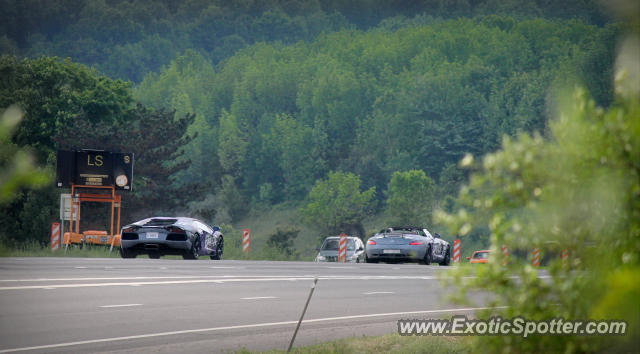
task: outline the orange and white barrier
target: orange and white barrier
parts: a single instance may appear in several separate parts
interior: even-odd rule
[[[243,229],[242,248],[242,252],[246,254],[249,254],[250,252],[250,229]]]
[[[561,254],[562,264],[563,267],[568,267],[569,263],[569,253],[567,249],[563,249]]]
[[[502,262],[502,266],[507,266],[509,258],[509,254],[508,247],[505,245],[503,245],[502,248],[502,253],[503,257]]]
[[[60,234],[61,232],[61,227],[60,223],[56,222],[55,221],[52,225],[51,230],[51,250],[54,251],[60,248],[61,242]]]
[[[460,263],[461,261],[461,241],[460,239],[456,239],[454,242],[453,251],[453,262],[456,263]]]
[[[338,262],[341,262],[346,263],[347,259],[347,235],[343,233],[341,234],[340,235],[339,241]]]
[[[537,267],[541,266],[540,265],[540,249],[536,247],[533,250],[532,266]]]

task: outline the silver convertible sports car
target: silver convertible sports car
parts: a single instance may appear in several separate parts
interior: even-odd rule
[[[428,265],[433,262],[437,262],[441,265],[449,265],[451,258],[451,251],[449,243],[441,239],[438,234],[432,235],[426,228],[418,227],[390,227],[377,233],[368,240],[366,246],[366,261],[369,263],[375,263],[379,261],[394,262],[410,261],[423,263]]]
[[[148,254],[150,258],[157,259],[164,255],[181,255],[185,259],[197,259],[201,256],[208,256],[212,259],[217,260],[222,259],[224,247],[224,238],[218,226],[211,227],[198,219],[182,217],[152,217],[124,226],[121,231],[121,243],[120,254],[122,258],[134,258],[140,254]]]

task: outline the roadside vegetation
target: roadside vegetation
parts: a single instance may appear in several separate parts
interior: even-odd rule
[[[640,337],[640,283],[640,67],[640,31],[638,2],[620,1],[621,7],[600,8],[596,1],[554,2],[461,2],[446,8],[441,1],[416,2],[415,7],[396,9],[387,1],[345,2],[275,1],[231,7],[220,2],[161,2],[131,1],[44,2],[43,13],[24,11],[41,2],[3,1],[0,41],[0,123],[0,255],[43,255],[48,252],[49,226],[57,219],[59,191],[52,184],[57,148],[95,148],[136,153],[134,188],[123,197],[123,224],[152,215],[190,215],[221,226],[226,237],[224,258],[243,259],[240,247],[242,228],[252,229],[252,251],[248,259],[309,260],[322,237],[346,231],[364,238],[388,223],[424,223],[450,241],[461,236],[464,257],[475,249],[490,248],[492,260],[484,267],[457,267],[448,283],[462,290],[452,300],[466,303],[470,292],[483,289],[495,294],[488,305],[508,306],[477,315],[547,319],[623,319],[630,324],[626,337],[555,336],[514,337],[484,336],[464,339],[385,336],[373,340],[356,338],[317,346],[319,352],[353,351],[418,352],[423,350],[511,352],[633,352]],[[547,256],[548,279],[539,279],[528,252],[536,246]],[[97,209],[83,218],[81,228],[103,229],[104,213]],[[504,268],[499,255],[504,244],[515,254]],[[105,250],[75,250],[69,255],[98,256]],[[564,265],[556,255],[568,249],[570,261]],[[71,16],[39,21],[53,13],[67,14]]]
[[[214,1],[147,1],[72,2],[59,0],[43,3],[28,1],[2,1],[4,20],[0,26],[0,73],[0,108],[18,105],[25,115],[9,140],[19,148],[32,149],[36,165],[45,166],[51,179],[57,149],[92,148],[136,153],[133,191],[123,194],[122,224],[153,215],[185,215],[199,217],[210,223],[256,228],[245,223],[274,208],[297,208],[290,228],[300,230],[296,244],[317,243],[319,238],[344,231],[364,237],[384,223],[421,223],[433,228],[432,212],[438,208],[452,212],[460,188],[470,173],[456,164],[467,153],[479,156],[499,149],[503,136],[548,131],[547,114],[553,90],[561,84],[583,83],[597,104],[607,108],[613,100],[611,78],[616,39],[624,27],[594,0],[575,2],[569,6],[514,0],[498,7],[486,1],[445,5],[438,1],[418,1],[407,7],[383,0],[362,2],[264,1],[239,4]],[[57,219],[59,190],[50,184],[38,190],[17,189],[13,198],[0,205],[1,240],[8,245],[34,240],[46,246],[51,222]],[[86,204],[92,213],[84,213],[81,229],[105,229],[106,210]],[[312,192],[335,187],[342,205],[325,203]],[[488,230],[473,229],[467,244],[488,247]],[[270,229],[254,239],[265,243],[275,229]],[[449,242],[457,235],[440,232]]]
[[[400,353],[404,354],[433,353],[439,354],[442,353],[465,353],[474,352],[469,337],[454,337],[412,336],[401,336],[397,334],[380,336],[371,336],[353,337],[327,342],[320,344],[298,347],[294,347],[291,352],[301,354],[324,353],[330,353],[334,354],[343,353]],[[269,354],[284,353],[287,351],[281,350],[272,350],[274,351],[260,352]],[[244,350],[236,352],[239,354],[246,354],[255,352]],[[477,352],[484,352],[481,350],[474,350]]]

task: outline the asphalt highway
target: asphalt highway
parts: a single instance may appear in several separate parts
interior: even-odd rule
[[[476,308],[464,308],[447,302],[448,293],[456,290],[444,288],[439,279],[448,268],[413,264],[338,264],[334,263],[188,260],[165,259],[1,258],[0,263],[0,352],[57,353],[92,353],[96,352],[149,353],[231,352],[245,348],[251,350],[287,349],[315,277],[319,279],[295,343],[297,347],[351,336],[380,335],[397,331],[397,320],[409,318],[425,319],[449,317],[455,314],[473,314]]]

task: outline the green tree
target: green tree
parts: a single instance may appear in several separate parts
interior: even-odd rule
[[[16,193],[21,188],[39,188],[51,180],[51,172],[37,167],[32,154],[28,149],[20,148],[11,142],[11,136],[16,127],[22,119],[23,112],[16,106],[11,106],[4,110],[0,118],[0,205],[6,204],[16,197]]]
[[[403,172],[395,172],[392,177],[388,187],[387,212],[392,222],[401,225],[430,225],[434,205],[435,185],[432,179],[427,176],[422,170],[411,170]]]
[[[361,182],[359,177],[350,173],[336,172],[330,172],[327,180],[318,180],[309,193],[306,204],[300,211],[307,223],[316,227],[324,233],[323,238],[328,234],[335,234],[343,232],[356,234],[360,237],[365,237],[361,221],[371,212],[375,203],[375,186],[363,192],[359,191]]]
[[[288,115],[279,115],[276,119],[273,125],[270,133],[266,138],[264,143],[273,145],[270,150],[277,154],[271,158],[265,157],[273,163],[279,160],[280,173],[283,179],[285,200],[298,200],[308,192],[308,188],[316,178],[316,162],[309,158],[313,153],[312,133],[311,128],[302,125],[292,117]]]
[[[269,235],[267,241],[267,245],[283,253],[286,257],[290,257],[295,255],[295,249],[293,243],[299,234],[300,230],[292,227],[286,228],[278,228],[275,233]]]
[[[504,138],[501,150],[485,156],[459,197],[461,208],[456,214],[438,213],[438,219],[448,224],[453,233],[465,236],[476,227],[489,228],[492,254],[488,266],[471,278],[465,277],[471,269],[465,267],[453,272],[454,283],[463,289],[462,296],[483,287],[495,295],[487,305],[506,307],[485,311],[483,316],[499,315],[505,318],[523,317],[532,320],[559,318],[575,320],[588,318],[598,320],[623,319],[629,321],[625,337],[596,338],[581,336],[535,336],[530,338],[508,337],[477,337],[478,347],[492,351],[525,352],[555,351],[559,352],[632,351],[640,337],[640,319],[636,304],[640,288],[636,280],[640,277],[640,174],[640,90],[638,86],[640,75],[637,62],[638,37],[632,37],[622,47],[616,67],[616,103],[607,109],[600,109],[582,88],[558,99],[558,117],[551,122],[548,140],[537,135],[520,134],[516,139]],[[550,280],[538,279],[538,270],[530,265],[530,258],[511,257],[508,267],[501,266],[501,245],[527,254],[536,246],[547,254]],[[562,249],[568,249],[571,261],[567,267],[562,265],[559,255]],[[468,157],[463,164],[474,166]]]
[[[221,166],[225,172],[234,176],[238,176],[240,171],[241,166],[245,160],[249,144],[246,136],[241,129],[235,116],[223,110],[220,118],[219,137],[219,157]]]
[[[94,122],[104,121],[110,124],[122,121],[132,102],[129,84],[98,75],[96,71],[68,60],[60,61],[56,58],[27,59],[19,60],[15,57],[3,56],[0,59],[0,76],[4,78],[0,82],[0,108],[15,104],[25,112],[23,120],[16,129],[12,141],[20,146],[31,146],[36,150],[39,163],[45,162],[55,153],[55,144],[52,139],[76,117],[82,114],[86,120]]]

